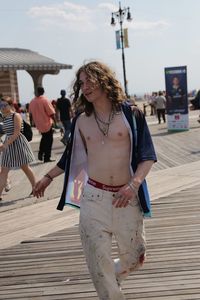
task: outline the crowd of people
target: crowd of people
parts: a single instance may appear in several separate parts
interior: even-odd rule
[[[172,90],[172,94],[168,95],[168,97],[167,98],[166,91],[152,92],[152,94],[145,94],[144,96],[143,111],[146,117],[147,113],[147,107],[150,107],[150,114],[151,116],[155,115],[158,119],[158,123],[160,124],[162,119],[164,123],[166,122],[166,118],[167,108],[169,111],[169,105],[171,108],[171,104],[174,91],[175,93],[175,88]],[[193,110],[200,109],[200,90],[196,91],[193,91],[191,96],[189,92],[188,96],[188,106],[190,110]],[[200,124],[200,116],[199,114],[199,119],[197,120]],[[179,107],[182,103],[181,101]],[[177,78],[175,77],[174,81]]]

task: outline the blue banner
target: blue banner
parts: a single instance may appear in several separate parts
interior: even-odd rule
[[[119,30],[117,31],[116,32],[116,47],[117,49],[121,49],[121,43],[120,30]]]
[[[121,32],[122,31],[118,30],[116,32],[115,30],[116,38],[116,49],[120,49],[122,48],[121,37]],[[126,29],[123,29],[123,35],[122,39],[123,37],[124,48],[128,48],[129,47],[128,36],[128,28],[124,28]]]
[[[179,67],[173,67],[165,68],[165,74],[166,94],[166,98],[167,102],[166,105],[166,109],[168,117],[168,130],[187,130],[189,126],[188,109],[188,104],[187,81],[187,70],[186,66],[181,66]]]

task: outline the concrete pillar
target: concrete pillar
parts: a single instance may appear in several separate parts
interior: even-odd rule
[[[19,95],[18,88],[17,75],[16,71],[11,70],[9,71],[0,71],[0,92],[3,96],[7,96],[11,97],[14,101],[19,102]]]
[[[38,86],[43,86],[42,83],[44,75],[49,74],[55,74],[55,75],[59,73],[59,70],[55,70],[49,71],[48,70],[44,71],[32,70],[34,71],[26,71],[29,73],[33,80],[34,86],[34,91],[36,95],[36,92]]]

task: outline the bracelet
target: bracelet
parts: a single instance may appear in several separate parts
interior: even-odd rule
[[[51,180],[52,182],[53,180],[53,179],[48,173],[43,176]]]
[[[138,192],[138,189],[134,186],[132,182],[129,182],[128,185],[133,192],[136,193]]]

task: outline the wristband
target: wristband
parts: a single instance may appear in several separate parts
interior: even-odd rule
[[[48,173],[43,176],[51,180],[52,182],[53,180],[53,179]]]

